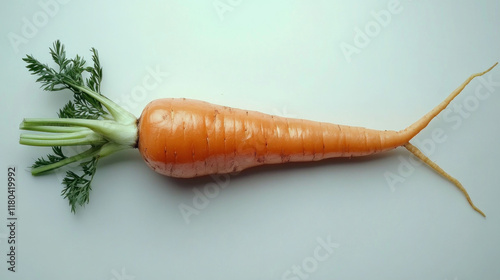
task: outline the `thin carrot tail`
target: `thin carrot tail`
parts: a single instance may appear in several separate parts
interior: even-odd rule
[[[397,132],[400,136],[401,145],[403,146],[414,155],[452,183],[462,192],[473,209],[484,217],[486,217],[484,213],[474,205],[469,195],[466,190],[458,180],[450,175],[426,156],[416,147],[408,142],[432,121],[438,114],[446,108],[449,104],[475,77],[481,76],[487,73],[495,67],[499,63],[497,62],[487,70],[479,73],[474,74],[469,77],[442,102],[416,122],[405,129]]]
[[[441,168],[435,163],[422,153],[418,148],[411,144],[408,143],[403,146],[414,155],[421,160],[438,173],[444,177],[456,186],[464,195],[472,208],[484,217],[486,216],[480,209],[475,206],[466,190],[460,182],[455,178],[450,175]]]
[[[443,101],[433,109],[417,121],[408,127],[403,130],[399,131],[401,141],[401,145],[407,143],[424,128],[429,124],[431,120],[435,118],[438,114],[446,108],[449,104],[474,78],[481,76],[487,73],[495,67],[498,63],[498,62],[485,71],[478,73],[472,75],[468,78],[456,89]]]

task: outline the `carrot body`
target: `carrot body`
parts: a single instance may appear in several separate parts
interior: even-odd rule
[[[229,173],[264,164],[275,164],[289,162],[315,161],[328,158],[362,156],[392,149],[405,144],[409,140],[406,135],[395,131],[382,131],[370,129],[268,115],[263,113],[220,106],[201,101],[185,99],[159,99],[147,104],[139,120],[139,138],[138,147],[144,159],[151,168],[164,175],[186,178],[218,173]]]
[[[287,118],[211,104],[203,101],[171,98],[154,100],[145,107],[138,121],[138,148],[146,163],[156,172],[173,177],[188,178],[212,174],[234,172],[259,165],[292,162],[316,161],[328,158],[362,156],[389,150],[401,146],[409,147],[409,141],[416,135],[460,93],[471,80],[486,73],[498,64],[495,64],[486,71],[472,75],[467,79],[442,102],[412,125],[401,131],[378,130],[299,119]],[[416,146],[409,151],[415,154]],[[433,168],[445,177],[445,174]]]

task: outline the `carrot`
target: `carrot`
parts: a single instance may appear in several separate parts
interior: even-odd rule
[[[472,202],[467,192],[459,182],[444,171],[408,141],[415,136],[453,100],[475,77],[483,75],[492,69],[496,64],[485,71],[471,76],[436,107],[413,124],[401,131],[379,130],[299,119],[287,118],[211,104],[203,101],[171,98],[154,100],[147,105],[138,119],[99,93],[102,74],[96,50],[92,49],[94,67],[84,67],[80,57],[70,60],[66,59],[64,47],[57,41],[51,51],[52,56],[60,67],[59,71],[50,71],[48,67],[30,56],[25,59],[31,72],[39,76],[45,90],[53,91],[68,89],[74,92],[75,101],[68,103],[59,113],[59,119],[25,119],[21,125],[21,129],[48,132],[56,135],[21,134],[21,144],[40,146],[53,146],[54,154],[40,159],[33,165],[32,175],[42,174],[73,162],[82,162],[83,176],[69,171],[63,182],[66,187],[63,191],[74,211],[77,204],[82,205],[87,202],[90,185],[99,159],[120,150],[133,147],[138,149],[146,163],[158,173],[173,177],[186,178],[239,171],[258,165],[314,161],[330,158],[364,156],[386,151],[402,146],[457,186],[477,213],[486,216]],[[67,145],[91,145],[86,152],[67,157],[60,147]],[[81,75],[86,71],[90,73],[90,79],[85,82]]]

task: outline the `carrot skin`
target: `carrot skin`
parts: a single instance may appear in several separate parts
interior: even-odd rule
[[[149,103],[143,111],[138,122],[138,147],[146,163],[154,170],[162,174],[175,177],[187,178],[212,174],[234,172],[258,165],[291,162],[315,161],[328,158],[362,156],[384,151],[408,144],[410,140],[429,124],[431,120],[447,107],[450,102],[476,77],[483,75],[495,67],[497,63],[485,71],[471,75],[441,103],[413,124],[401,131],[378,130],[299,119],[287,118],[211,104],[203,101],[184,99],[158,99]]]
[[[139,134],[138,149],[146,162],[155,172],[174,177],[187,178],[212,174],[235,172],[258,165],[291,162],[317,161],[328,158],[362,156],[392,149],[405,144],[408,140],[396,131],[384,131],[298,119],[287,118],[211,104],[206,102],[195,100],[170,98],[154,100],[145,107],[138,123]]]

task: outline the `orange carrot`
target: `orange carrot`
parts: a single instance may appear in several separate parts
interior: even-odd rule
[[[73,212],[75,203],[83,204],[79,197],[77,186],[88,184],[89,189],[98,159],[125,148],[137,147],[145,161],[156,172],[169,176],[184,178],[239,171],[259,165],[292,162],[316,161],[328,158],[365,156],[403,146],[458,187],[464,194],[472,207],[480,214],[484,215],[472,202],[465,189],[457,180],[446,173],[408,142],[416,135],[456,97],[472,79],[490,71],[495,65],[483,72],[472,75],[440,104],[412,125],[401,131],[378,130],[299,119],[293,119],[216,105],[201,101],[185,99],[158,99],[148,104],[138,119],[98,92],[95,85],[100,83],[99,66],[97,53],[94,49],[94,67],[90,78],[95,82],[86,85],[76,77],[72,79],[57,76],[40,79],[47,90],[58,90],[57,86],[71,90],[76,94],[72,110],[96,104],[97,118],[83,119],[67,110],[61,110],[59,119],[25,119],[21,126],[22,129],[57,133],[56,137],[27,134],[21,135],[21,144],[58,146],[71,145],[92,145],[89,150],[71,157],[66,157],[61,150],[54,149],[56,160],[44,159],[35,164],[31,172],[35,175],[46,172],[72,162],[90,158],[83,166],[84,176],[70,175],[62,182],[66,184],[65,194],[69,198]],[[35,74],[45,78],[42,64],[29,56],[25,59],[28,63],[28,68]],[[51,51],[53,57],[63,56],[64,48],[55,44]],[[86,175],[88,181],[80,180]]]
[[[170,176],[187,178],[217,173],[229,173],[260,165],[293,162],[315,161],[328,158],[363,156],[393,149],[406,144],[425,127],[435,116],[441,112],[462,89],[475,77],[485,73],[491,69],[470,77],[445,100],[430,112],[409,127],[400,131],[378,130],[299,119],[281,117],[250,111],[215,105],[203,101],[184,99],[161,99],[150,102],[143,111],[138,123],[139,135],[138,147],[147,164],[159,173]]]

